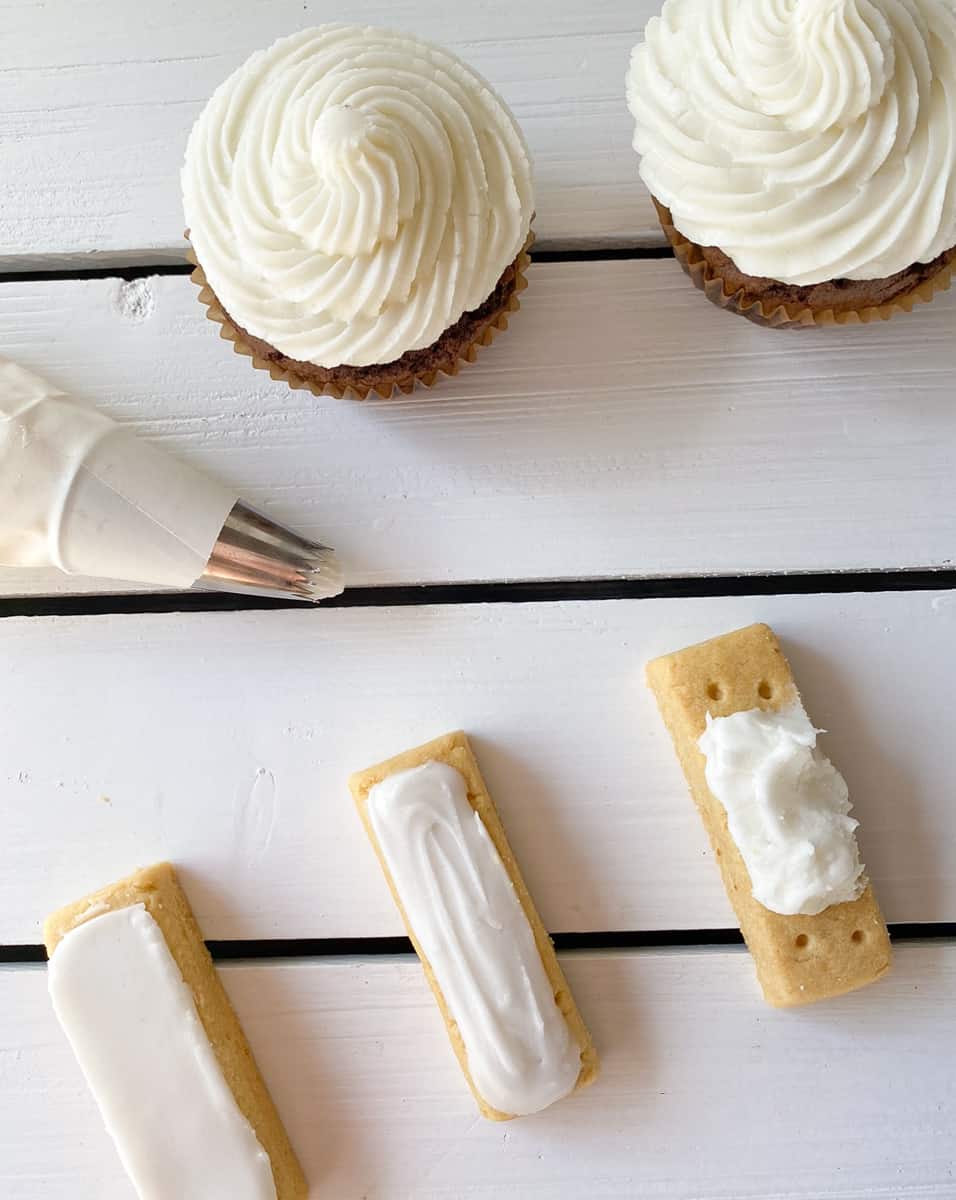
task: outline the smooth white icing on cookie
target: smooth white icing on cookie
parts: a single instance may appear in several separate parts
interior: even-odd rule
[[[373,28],[327,25],[290,36],[250,58],[213,95],[190,135],[182,178],[186,220],[199,262],[220,302],[235,322],[292,358],[324,366],[384,364],[433,343],[466,312],[481,306],[527,240],[534,203],[528,150],[512,114],[486,81],[446,50],[403,34]]]
[[[71,397],[33,373],[8,360],[0,359],[0,565],[20,567],[54,566],[68,573],[189,588],[201,575],[225,520],[238,498],[235,493],[144,440],[138,439],[91,405]]]
[[[574,1090],[581,1068],[580,1051],[558,1006],[529,923],[510,878],[479,815],[471,808],[463,775],[449,765],[434,761],[390,776],[368,791],[367,816],[413,932],[433,971],[465,1047],[469,1072],[480,1095],[490,1106],[508,1115],[524,1115],[539,1111]]]
[[[56,947],[49,964],[49,986],[56,1014],[72,1046],[126,1170],[142,1200],[201,1197],[205,1200],[277,1200],[271,1162],[236,1102],[200,1020],[193,996],[184,980],[159,927],[143,905],[135,905],[89,919],[66,934]]]
[[[670,208],[677,229],[695,243],[720,247],[742,271],[799,286],[840,278],[863,280],[890,276],[918,262],[929,262],[956,244],[956,4],[951,0],[668,0],[633,53],[627,80],[627,101],[636,122],[634,146],[641,156],[640,173],[651,193]]]

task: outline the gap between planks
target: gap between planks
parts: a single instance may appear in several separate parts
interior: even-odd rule
[[[332,958],[371,959],[385,957],[412,956],[415,951],[407,937],[393,936],[377,938],[343,938],[239,939],[212,941],[205,943],[216,962],[287,960]],[[558,953],[629,952],[669,949],[678,950],[744,947],[743,936],[737,928],[705,930],[666,930],[572,933],[554,934],[551,939]],[[956,922],[890,924],[889,928],[892,942],[956,942]],[[0,965],[22,965],[47,962],[44,945],[0,945]]]
[[[190,276],[195,269],[194,265],[185,261],[165,262],[138,262],[136,254],[118,255],[112,264],[101,266],[72,266],[67,263],[60,265],[54,260],[47,266],[28,270],[4,269],[0,261],[0,283],[52,282],[115,279],[126,281],[164,276]],[[674,258],[671,246],[609,246],[563,249],[533,248],[529,254],[533,263],[544,264],[585,262],[652,261]]]
[[[495,583],[408,585],[349,588],[339,596],[314,605],[295,600],[203,591],[0,597],[0,618],[259,611],[319,608],[329,609],[469,605],[498,603],[525,604],[588,601],[806,595],[956,590],[956,569],[937,569],[726,576],[685,576],[672,578],[499,582]]]

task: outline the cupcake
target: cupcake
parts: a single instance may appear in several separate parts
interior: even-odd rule
[[[627,101],[636,124],[634,147],[641,156],[640,173],[655,201],[663,229],[685,270],[712,301],[762,324],[779,327],[844,324],[889,318],[947,287],[956,257],[956,7],[951,0],[668,0],[632,54],[627,80]]]
[[[282,39],[251,58],[218,88],[191,131],[182,177],[185,215],[203,303],[234,347],[276,378],[320,394],[388,397],[453,373],[504,327],[524,287],[533,205],[530,155],[515,119],[488,83],[451,53],[405,34],[372,28],[327,25]]]

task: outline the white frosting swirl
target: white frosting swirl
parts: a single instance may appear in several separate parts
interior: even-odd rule
[[[288,37],[250,58],[213,95],[190,135],[183,174],[184,207],[191,239],[207,279],[233,320],[289,357],[327,367],[383,364],[432,343],[465,313],[483,304],[528,237],[533,206],[530,158],[517,124],[501,99],[479,75],[447,51],[402,34],[370,28],[327,25]]]
[[[805,286],[836,278],[869,279],[891,276],[917,262],[929,262],[956,244],[956,0],[667,0],[661,14],[647,25],[644,43],[634,49],[627,81],[628,103],[636,123],[634,147],[642,155],[641,176],[653,195],[670,208],[676,226],[689,240],[723,249],[743,272]]]

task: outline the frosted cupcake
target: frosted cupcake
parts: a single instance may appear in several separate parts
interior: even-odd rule
[[[184,209],[204,303],[238,350],[277,378],[319,394],[388,396],[453,373],[504,327],[523,287],[533,205],[530,156],[520,130],[504,103],[481,77],[449,52],[403,34],[379,29],[328,25],[291,36],[252,57],[219,87],[191,131],[183,173]]]
[[[711,301],[772,326],[826,325],[885,319],[947,287],[956,256],[956,9],[952,0],[668,0],[633,53],[627,79],[627,101],[636,123],[634,146],[641,156],[640,173],[655,201],[662,226],[683,266]]]

